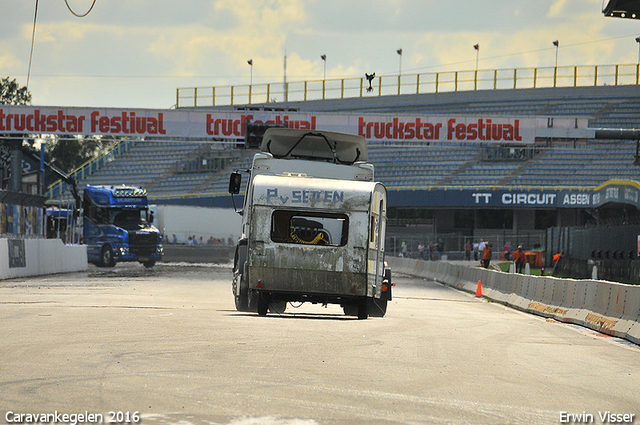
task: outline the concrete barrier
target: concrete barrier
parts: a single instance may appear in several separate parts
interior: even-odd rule
[[[0,239],[0,279],[52,274],[87,270],[88,266],[86,249],[86,245],[64,245],[60,239],[37,239]]]
[[[463,264],[444,261],[424,261],[411,259],[391,258],[387,260],[393,272],[398,272],[431,279],[468,292],[475,293],[478,281],[481,281],[484,296],[488,298],[521,310],[569,323],[575,323],[606,334],[628,339],[636,344],[640,344],[640,287],[607,281],[563,279],[545,276],[540,277],[505,273],[494,270],[475,267],[476,263]]]
[[[626,338],[640,345],[640,286],[636,286],[628,289],[626,300],[625,311],[623,319],[627,324],[629,328],[627,331],[627,336]]]
[[[0,239],[0,279],[80,271],[88,269],[86,245],[64,245],[60,239],[34,239]],[[170,245],[164,247],[163,262],[175,262],[208,263],[213,262],[224,263],[233,261],[235,247],[229,246],[206,246],[192,247],[184,245]]]

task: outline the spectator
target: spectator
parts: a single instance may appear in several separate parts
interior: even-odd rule
[[[473,245],[473,251],[474,261],[478,261],[479,259],[479,244],[478,242],[474,242]]]
[[[553,257],[554,268],[552,274],[555,275],[556,275],[559,270],[561,265],[562,259],[564,256],[562,250],[562,252],[555,254]]]
[[[473,248],[473,247],[470,240],[467,240],[465,246],[465,259],[468,261],[470,261],[471,257],[471,252]]]
[[[424,256],[425,248],[424,243],[420,242],[418,246],[418,250],[420,258],[424,260]]]
[[[478,249],[481,263],[482,263],[482,257],[486,244],[487,243],[483,240],[482,239],[478,245]]]
[[[504,249],[504,254],[505,260],[509,261],[511,260],[512,248],[510,242],[507,242],[504,246],[503,251]]]
[[[514,262],[515,260],[516,273],[522,273],[523,268],[525,263],[525,254],[522,248],[522,246],[518,246],[517,250],[514,252],[513,257]]]
[[[177,242],[177,237],[174,233],[172,236],[173,237],[172,240],[172,244],[175,245],[176,245],[178,241]]]
[[[492,244],[488,242],[486,242],[483,250],[482,257],[482,267],[487,268],[489,266],[492,255]]]
[[[444,254],[445,246],[444,248],[444,243],[442,238],[439,238],[436,247],[438,252],[439,258],[440,259],[442,259],[442,257]]]

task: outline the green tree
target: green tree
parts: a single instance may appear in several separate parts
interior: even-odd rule
[[[51,163],[66,173],[70,173],[86,162],[95,158],[101,154],[104,150],[112,146],[116,141],[111,138],[103,138],[92,136],[79,136],[63,135],[48,141],[45,148],[46,154],[50,159]]]
[[[86,162],[97,157],[107,149],[115,145],[118,141],[112,137],[61,135],[44,135],[46,160],[53,164],[66,173],[70,173]],[[21,87],[15,80],[7,77],[0,80],[0,104],[13,105],[31,105],[32,95],[26,87]],[[31,137],[25,137],[26,135],[14,134],[12,138],[23,138],[23,143],[35,152],[34,146],[35,140]]]
[[[16,79],[11,80],[7,77],[0,80],[0,104],[15,105],[26,105],[31,103],[32,95],[26,87],[20,87],[16,80]]]

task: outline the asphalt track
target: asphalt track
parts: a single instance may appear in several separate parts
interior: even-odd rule
[[[305,305],[266,317],[236,312],[230,292],[230,266],[161,264],[148,271],[138,264],[118,265],[113,270],[92,267],[85,273],[0,281],[0,329],[3,343],[0,352],[0,423],[14,423],[19,414],[103,414],[102,423],[129,415],[146,424],[230,424],[299,425],[332,424],[541,424],[578,423],[576,414],[597,424],[606,411],[640,424],[640,347],[625,341],[517,311],[429,281],[395,275],[394,297],[386,317],[361,320],[344,316],[338,306]]]

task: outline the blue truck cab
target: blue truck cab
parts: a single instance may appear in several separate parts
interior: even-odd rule
[[[100,267],[113,267],[118,262],[139,262],[148,268],[153,267],[157,261],[161,260],[163,249],[158,229],[152,225],[153,219],[153,214],[149,209],[146,190],[141,187],[121,186],[87,186],[84,190],[82,201],[83,215],[83,232],[84,242],[87,246],[88,261]]]

